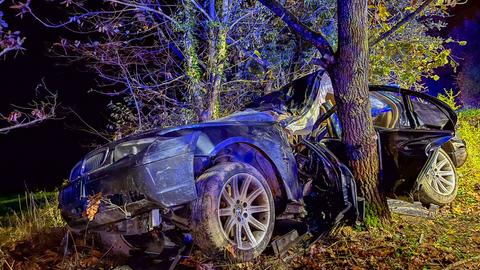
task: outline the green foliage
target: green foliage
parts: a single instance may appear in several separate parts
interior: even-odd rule
[[[465,172],[465,170],[471,170],[476,173],[479,173],[476,181],[480,183],[480,130],[480,109],[468,109],[459,112],[459,124],[460,128],[458,132],[461,138],[465,140],[467,145],[467,149],[468,157],[466,164],[461,168],[461,172]]]
[[[440,93],[437,96],[438,99],[444,102],[452,108],[453,110],[457,110],[461,108],[461,105],[459,105],[456,99],[457,99],[460,94],[460,92],[459,92],[455,94],[453,90],[454,89],[446,90],[448,89],[444,89],[444,94]]]
[[[468,109],[459,111],[458,125],[459,125],[458,135],[466,142],[468,157],[465,164],[457,170],[460,179],[457,200],[461,202],[461,204],[456,206],[453,213],[460,214],[472,212],[472,208],[478,208],[478,203],[480,203],[480,150],[480,109]]]
[[[445,47],[446,43],[456,43],[460,45],[465,45],[465,41],[457,41],[451,38],[445,38],[430,35],[429,32],[447,27],[443,20],[448,15],[444,5],[432,5],[420,16],[401,27],[387,39],[380,42],[370,50],[370,81],[374,84],[381,84],[394,83],[406,88],[412,88],[421,92],[426,88],[422,83],[424,78],[440,79],[434,72],[437,67],[449,66],[455,69],[458,65],[451,55],[451,50]],[[400,16],[405,12],[411,12],[417,8],[418,4],[411,5],[417,1],[386,1],[378,0],[376,5],[369,5],[370,17],[370,31],[373,38],[388,30],[398,21],[393,18]]]
[[[382,226],[382,223],[379,217],[378,216],[377,211],[375,211],[373,207],[367,203],[365,207],[365,220],[364,222],[366,227],[369,228],[377,228]]]
[[[61,216],[58,206],[58,191],[53,194],[44,192],[34,193],[30,193],[26,192],[24,197],[19,198],[17,202],[19,205],[19,210],[5,216],[0,219],[0,248],[14,242],[22,240],[37,232],[41,232],[45,229],[59,227],[63,227],[65,224]]]

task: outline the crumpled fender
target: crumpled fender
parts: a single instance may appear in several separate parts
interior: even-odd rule
[[[430,156],[433,151],[441,147],[446,143],[450,141],[453,137],[452,135],[448,135],[450,136],[445,136],[438,138],[434,140],[426,146],[425,150],[425,154],[428,156]]]

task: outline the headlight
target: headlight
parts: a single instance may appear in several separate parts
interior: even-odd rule
[[[148,163],[171,157],[178,155],[184,154],[191,151],[196,142],[200,133],[195,132],[190,134],[179,137],[169,138],[165,138],[159,139],[152,143],[145,152],[143,159],[143,163]]]
[[[142,151],[148,146],[154,142],[156,138],[144,138],[146,139],[141,139],[137,140],[129,141],[122,143],[116,146],[113,153],[113,161],[117,161],[127,156],[132,155],[136,155]]]
[[[72,181],[75,180],[81,176],[82,167],[83,161],[81,161],[77,163],[71,171],[69,179]]]

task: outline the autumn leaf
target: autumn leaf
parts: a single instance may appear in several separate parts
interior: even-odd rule
[[[232,256],[232,257],[236,257],[235,251],[233,245],[229,244],[228,244],[225,249],[226,249],[226,251],[230,253]]]
[[[88,197],[88,201],[86,210],[85,211],[82,215],[83,217],[87,217],[89,221],[92,221],[97,213],[98,213],[99,208],[102,195],[102,192],[100,192],[96,194]]]
[[[381,21],[387,21],[388,19],[391,15],[388,11],[386,6],[382,4],[381,3],[378,7],[378,15]]]

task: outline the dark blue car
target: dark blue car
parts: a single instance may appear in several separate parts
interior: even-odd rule
[[[113,251],[127,254],[133,250],[156,254],[184,246],[192,241],[207,255],[237,261],[247,261],[259,256],[270,243],[275,225],[284,221],[309,223],[309,229],[332,226],[340,221],[354,222],[360,213],[354,178],[344,162],[341,125],[337,118],[330,80],[322,70],[294,81],[279,90],[257,99],[243,110],[224,118],[203,123],[164,129],[157,129],[127,137],[104,146],[86,155],[72,170],[69,184],[60,192],[60,207],[64,218],[71,228],[80,231],[89,230],[98,232],[104,243]],[[454,199],[458,185],[455,169],[463,164],[466,158],[465,143],[455,136],[456,114],[444,103],[430,96],[395,87],[372,86],[370,97],[374,122],[377,131],[381,163],[381,189],[391,196],[402,196],[428,204],[445,205]]]

